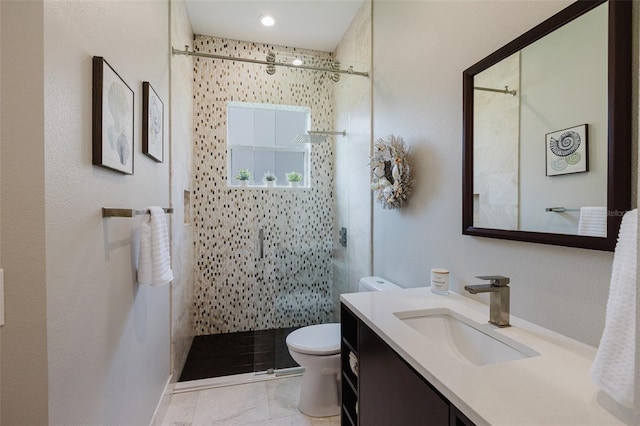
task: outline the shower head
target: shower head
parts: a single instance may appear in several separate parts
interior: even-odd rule
[[[293,141],[295,143],[321,143],[325,141],[328,136],[335,135],[339,135],[346,136],[346,130],[344,131],[309,131],[305,134],[300,134],[295,137]]]
[[[294,138],[293,142],[296,143],[314,143],[312,144],[320,143],[324,142],[328,136],[329,135],[317,135],[303,134],[299,134]]]

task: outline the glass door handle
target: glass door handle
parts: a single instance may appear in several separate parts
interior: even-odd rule
[[[263,259],[264,257],[264,230],[265,229],[261,228],[258,231],[258,259]]]

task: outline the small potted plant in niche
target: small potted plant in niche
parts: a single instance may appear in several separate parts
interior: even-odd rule
[[[293,171],[285,174],[288,182],[291,187],[295,187],[299,186],[299,185],[302,180],[302,175],[295,171]]]
[[[269,187],[274,187],[277,179],[276,175],[269,171],[268,171],[263,175],[263,180],[266,186]]]
[[[236,175],[236,179],[238,179],[240,186],[245,187],[246,187],[251,180],[252,178],[252,174],[249,169],[240,169]]]

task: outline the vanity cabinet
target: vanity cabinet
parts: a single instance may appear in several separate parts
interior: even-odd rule
[[[351,366],[350,357],[358,358],[358,346],[359,322],[350,310],[341,304],[341,381],[342,385],[341,400],[341,422],[343,426],[358,425],[358,377],[354,372]]]
[[[346,306],[342,305],[341,310],[342,349],[341,353],[342,371],[342,425],[383,426],[401,425],[468,426],[474,425],[428,382],[423,378],[372,330],[355,316]],[[352,370],[349,359],[351,353],[358,358],[357,376]]]

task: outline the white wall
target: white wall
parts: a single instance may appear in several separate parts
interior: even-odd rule
[[[169,87],[169,60],[168,45],[169,5],[167,1],[45,1],[44,10],[44,136],[46,199],[46,266],[49,402],[49,424],[148,424],[170,375],[169,308],[169,286],[158,287],[140,286],[136,284],[135,259],[140,218],[101,218],[101,207],[142,208],[149,205],[169,206],[168,126],[164,126],[165,162],[158,164],[141,153],[142,81],[149,81],[165,104],[164,119],[168,123]],[[125,175],[91,164],[91,142],[92,58],[102,55],[135,92],[134,176]]]
[[[613,255],[607,252],[506,241],[461,235],[462,83],[463,70],[567,5],[569,1],[509,1],[490,2],[461,1],[455,2],[429,1],[375,1],[374,6],[374,138],[392,133],[400,135],[411,145],[416,182],[415,191],[408,208],[397,211],[383,210],[378,204],[374,209],[374,272],[404,286],[427,285],[430,267],[443,267],[452,270],[452,289],[461,293],[464,285],[477,282],[474,275],[501,274],[512,277],[511,313],[593,345],[597,344],[602,333]],[[488,302],[488,297],[484,295],[478,299]]]

